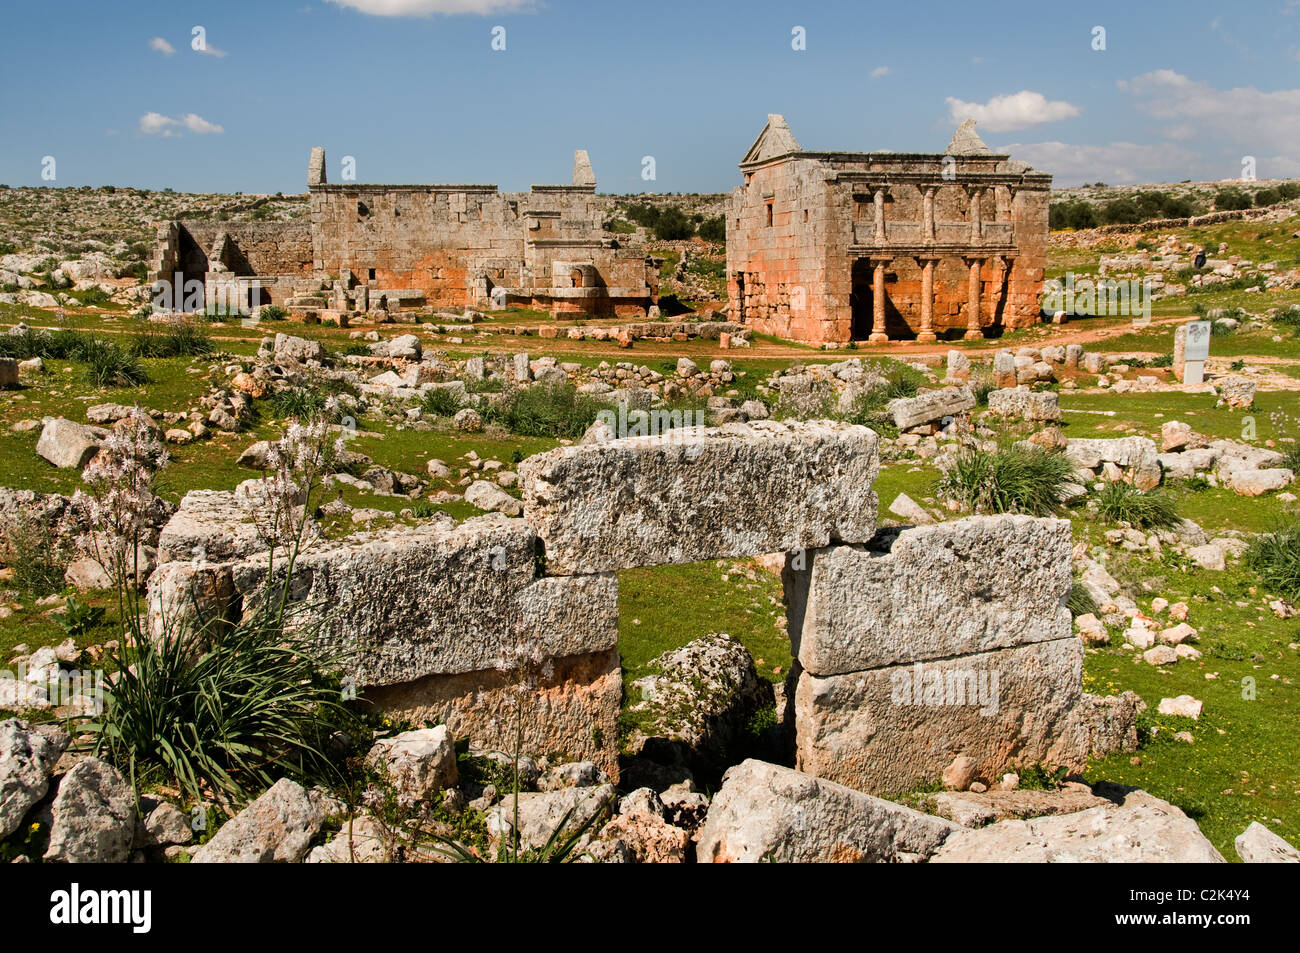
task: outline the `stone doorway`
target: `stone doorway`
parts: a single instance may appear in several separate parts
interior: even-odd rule
[[[850,301],[851,319],[850,340],[867,340],[873,329],[874,296],[873,268],[869,258],[858,258],[852,263]],[[917,336],[895,303],[895,290],[899,285],[897,273],[886,269],[884,287],[884,330],[890,340],[913,340]]]

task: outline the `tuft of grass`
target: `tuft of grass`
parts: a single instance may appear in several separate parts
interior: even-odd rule
[[[567,383],[554,383],[516,389],[500,404],[489,408],[486,413],[487,419],[503,426],[515,435],[577,439],[595,422],[598,412],[607,406],[587,395],[579,393],[574,385]]]
[[[323,412],[329,394],[320,389],[304,387],[295,387],[276,392],[269,399],[276,418],[295,418],[301,420],[313,419]]]
[[[971,448],[961,452],[938,480],[937,488],[939,492],[972,510],[984,513],[1023,513],[1040,516],[1049,514],[1061,504],[1068,485],[1074,482],[1074,466],[1061,452],[1015,446],[991,451]]]
[[[461,407],[460,401],[453,392],[445,388],[434,387],[425,392],[421,399],[421,410],[426,414],[441,417],[453,416]]]
[[[1087,589],[1077,581],[1073,583],[1068,599],[1067,605],[1073,617],[1090,614],[1096,614],[1099,608],[1095,600]]]
[[[1142,491],[1128,483],[1112,482],[1107,484],[1095,495],[1100,515],[1115,522],[1125,522],[1137,528],[1168,528],[1178,524],[1179,518],[1174,501],[1169,497],[1157,491]]]
[[[344,696],[335,673],[341,660],[322,653],[306,635],[294,634],[268,611],[221,630],[212,625],[199,630],[174,621],[159,638],[130,642],[111,659],[117,671],[100,716],[86,726],[95,752],[127,773],[137,788],[146,781],[174,784],[195,801],[216,795],[239,802],[285,775],[309,782],[331,776],[333,769],[326,752],[332,733],[356,727],[356,716],[340,701]]]
[[[1256,537],[1245,553],[1244,561],[1246,566],[1257,573],[1270,588],[1277,590],[1288,599],[1294,600],[1300,598],[1300,522],[1292,521]]]
[[[135,336],[130,345],[130,352],[139,358],[167,358],[205,355],[213,352],[214,346],[207,334],[191,321],[166,326],[162,331],[151,328]]]

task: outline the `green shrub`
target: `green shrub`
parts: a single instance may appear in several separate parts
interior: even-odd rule
[[[516,435],[577,439],[594,423],[599,411],[608,406],[585,394],[580,394],[574,385],[567,383],[537,384],[515,390],[503,402],[488,409],[486,418],[503,426]]]
[[[209,336],[193,322],[187,321],[166,325],[160,330],[153,326],[135,336],[130,345],[131,353],[142,358],[167,358],[205,355],[213,352],[214,346]]]
[[[697,235],[704,240],[719,243],[725,242],[726,236],[725,217],[720,215],[703,221],[697,228]]]
[[[138,358],[132,353],[115,342],[92,339],[87,341],[77,358],[89,365],[85,374],[88,382],[97,387],[126,386],[139,386],[148,382],[149,378]]]
[[[278,321],[285,320],[289,315],[288,309],[275,305],[265,305],[260,308],[257,313],[258,320],[263,321]]]
[[[456,394],[445,388],[434,387],[424,393],[421,399],[421,409],[423,413],[440,417],[453,416],[461,407],[460,401]]]
[[[1041,516],[1051,513],[1063,500],[1067,486],[1073,483],[1075,467],[1062,453],[1013,446],[992,451],[970,448],[960,452],[938,481],[938,491],[972,510],[984,513],[1024,513]]]
[[[1087,588],[1076,581],[1073,584],[1068,598],[1067,605],[1073,617],[1089,614],[1097,614],[1099,608],[1095,600]]]
[[[1290,328],[1294,336],[1300,336],[1300,307],[1293,305],[1291,308],[1281,311],[1272,318],[1272,321],[1279,326]]]
[[[68,541],[58,535],[54,528],[39,520],[20,517],[5,524],[3,532],[4,561],[12,573],[11,585],[25,595],[40,598],[60,592],[64,587],[64,574],[71,559],[71,547]]]
[[[1300,599],[1300,522],[1293,521],[1256,537],[1247,550],[1244,559],[1247,567],[1258,573],[1266,584],[1291,600]]]
[[[1174,502],[1171,498],[1157,491],[1142,491],[1128,483],[1111,482],[1104,485],[1096,496],[1098,511],[1102,516],[1115,522],[1125,522],[1137,528],[1168,528],[1178,524],[1179,520]]]
[[[102,308],[111,303],[111,295],[97,286],[91,286],[75,292],[72,295],[84,306]]]
[[[66,636],[76,638],[84,636],[103,621],[106,612],[103,608],[90,605],[71,595],[65,601],[64,612],[55,614],[53,617]]]
[[[94,752],[126,772],[138,788],[145,781],[175,784],[189,799],[200,800],[216,794],[239,802],[286,775],[309,783],[332,775],[326,751],[333,733],[356,728],[357,718],[342,704],[343,690],[333,673],[342,659],[323,654],[307,634],[295,634],[271,615],[258,613],[223,632],[210,628],[198,631],[174,624],[158,639],[145,638],[111,654],[117,674],[106,694],[104,711],[86,727],[93,737]]]
[[[1251,196],[1237,188],[1220,189],[1215,195],[1214,200],[1215,209],[1219,211],[1228,210],[1243,210],[1252,207],[1253,203]]]

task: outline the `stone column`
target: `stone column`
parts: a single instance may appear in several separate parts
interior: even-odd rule
[[[971,241],[975,244],[982,242],[982,196],[985,190],[981,187],[973,187],[970,210],[971,224]]]
[[[980,275],[983,259],[971,257],[966,259],[969,267],[968,300],[967,330],[963,338],[970,340],[981,339],[983,336],[981,328],[980,311]]]
[[[891,259],[881,258],[871,259],[873,270],[873,317],[872,330],[868,338],[869,342],[883,342],[889,340],[885,328],[885,270]]]
[[[933,258],[920,258],[918,260],[922,268],[921,313],[921,326],[917,336],[918,342],[936,342],[937,337],[933,329],[933,280],[937,259]]]
[[[924,187],[923,192],[923,217],[922,240],[926,242],[933,242],[935,237],[934,201],[936,192],[935,187]]]
[[[874,205],[874,218],[875,242],[882,245],[886,240],[884,212],[885,196],[885,187],[877,187],[874,191],[873,199]]]

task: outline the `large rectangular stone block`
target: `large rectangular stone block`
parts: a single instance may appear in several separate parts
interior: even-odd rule
[[[906,662],[949,657],[1068,637],[1071,633],[1071,617],[1066,605],[1071,586],[1071,528],[1068,520],[1000,514],[901,530],[883,530],[868,546],[837,546],[787,558],[783,575],[790,634],[794,653],[805,670],[823,677]]]
[[[618,717],[623,693],[619,652],[614,648],[554,660],[548,676],[525,693],[507,675],[494,669],[450,675],[432,675],[401,684],[383,686],[365,692],[366,702],[378,711],[415,723],[434,721],[446,724],[454,736],[469,739],[473,747],[508,752],[515,751],[517,721],[522,732],[521,751],[531,756],[561,756],[567,760],[591,760],[600,766],[615,782],[618,778]]]
[[[1074,712],[1081,696],[1082,644],[1074,636],[995,651],[824,677],[799,673],[794,708],[798,769],[872,794],[896,794],[939,781],[943,769],[961,754],[974,760],[977,777],[994,780],[1018,765],[1059,762],[1064,754],[1079,769],[1088,752],[1063,752],[1062,740],[1076,737]]]
[[[522,646],[533,647],[546,659],[610,650],[617,645],[617,579],[612,573],[552,578],[536,578],[536,535],[521,521],[494,514],[460,523],[400,527],[304,551],[296,561],[288,590],[299,609],[293,624],[314,629],[318,644],[345,652],[346,668],[360,687],[405,683],[425,676],[468,673],[491,669]],[[159,576],[149,601],[156,610],[194,603],[183,590],[192,583],[203,596],[202,610],[227,617],[250,613],[265,590],[268,567],[265,553],[219,566],[231,583],[215,586],[208,577],[214,564],[185,564]],[[285,585],[283,555],[272,570],[275,594]],[[225,611],[213,604],[212,593],[231,592]]]
[[[714,427],[681,428],[660,435],[561,448],[526,459],[519,467],[527,520],[544,542],[548,573],[583,573],[823,547],[833,542],[865,542],[876,532],[877,500],[872,485],[878,471],[877,436],[864,427],[826,421],[792,422],[763,421]]]
[[[976,401],[970,387],[961,386],[920,393],[914,397],[901,397],[889,402],[887,409],[899,429],[906,429],[941,420],[946,417],[962,414],[974,408]]]

